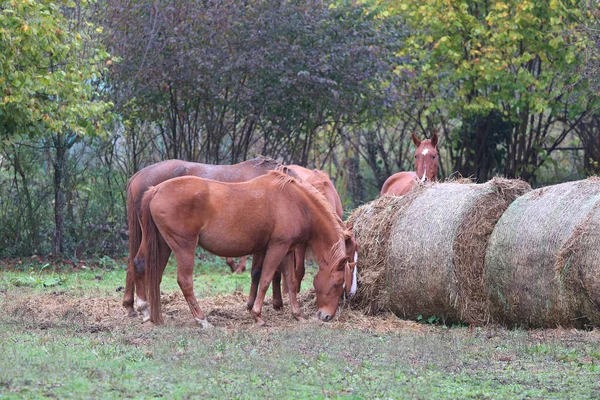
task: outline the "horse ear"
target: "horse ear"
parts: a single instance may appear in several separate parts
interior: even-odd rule
[[[353,233],[352,232],[352,228],[350,228],[343,231],[344,236],[344,240],[347,240],[351,238]]]
[[[431,139],[431,143],[434,148],[437,147],[438,141],[438,137],[437,133],[434,133]]]
[[[416,133],[412,133],[412,140],[416,147],[418,148],[420,146],[421,142],[421,140],[414,134]]]

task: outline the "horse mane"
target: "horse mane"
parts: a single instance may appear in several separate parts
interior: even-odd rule
[[[270,170],[274,170],[279,168],[283,165],[281,163],[269,157],[266,157],[261,155],[253,159],[246,161],[255,168],[259,167]]]
[[[294,184],[300,187],[315,201],[325,210],[326,215],[328,215],[336,231],[342,238],[331,247],[329,254],[329,260],[326,260],[331,267],[338,265],[340,260],[346,257],[344,243],[346,237],[345,226],[342,220],[332,208],[323,194],[310,184],[298,178],[296,174],[285,166],[280,168],[269,171],[267,175],[271,176],[275,179],[274,183],[281,191],[287,184]]]

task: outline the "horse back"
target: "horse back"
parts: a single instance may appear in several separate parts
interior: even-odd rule
[[[262,177],[239,183],[229,183],[189,176],[185,176],[166,181],[148,191],[154,193],[150,209],[156,224],[167,241],[171,238],[198,238],[198,245],[219,256],[233,257],[251,254],[264,250],[270,240],[295,240],[301,230],[294,222],[301,208],[288,198],[285,191],[278,188],[273,180]]]
[[[407,194],[412,188],[416,181],[417,175],[414,171],[403,171],[394,174],[389,177],[384,183],[380,192],[380,196],[386,195],[401,196]]]
[[[340,218],[343,218],[343,207],[339,195],[328,174],[321,170],[316,169],[312,170],[296,165],[288,166],[297,176],[317,189],[327,200],[331,207]]]

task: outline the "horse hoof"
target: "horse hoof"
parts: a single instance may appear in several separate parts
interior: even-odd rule
[[[264,320],[263,320],[260,312],[257,312],[253,310],[250,311],[251,314],[254,318],[257,325],[262,326],[265,324]]]
[[[132,318],[134,318],[138,316],[138,313],[134,310],[132,309],[128,311],[128,316]]]
[[[277,311],[279,311],[283,309],[283,304],[281,303],[273,303],[273,309]]]
[[[252,313],[252,309],[254,305],[254,302],[248,302],[247,305],[247,310],[251,313]]]
[[[206,320],[208,319],[196,319],[197,324],[199,325],[202,330],[206,330],[214,328],[215,327]]]
[[[143,315],[142,322],[145,323],[149,321],[150,321],[150,314],[148,310],[144,310]]]

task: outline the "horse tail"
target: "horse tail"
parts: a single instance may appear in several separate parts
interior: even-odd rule
[[[133,301],[133,295],[135,288],[135,274],[133,261],[140,247],[142,234],[138,212],[136,205],[135,197],[133,193],[132,184],[133,178],[129,180],[127,187],[127,196],[126,200],[127,216],[128,230],[129,252],[129,257],[128,268],[126,278],[126,285],[125,290],[126,294],[131,290],[132,299]]]
[[[141,212],[142,222],[142,241],[139,253],[144,254],[145,262],[145,268],[147,287],[148,303],[150,310],[150,321],[157,325],[163,325],[160,297],[160,288],[161,274],[159,271],[159,232],[151,213],[150,208],[150,204],[156,193],[156,188],[150,188],[143,196]]]

